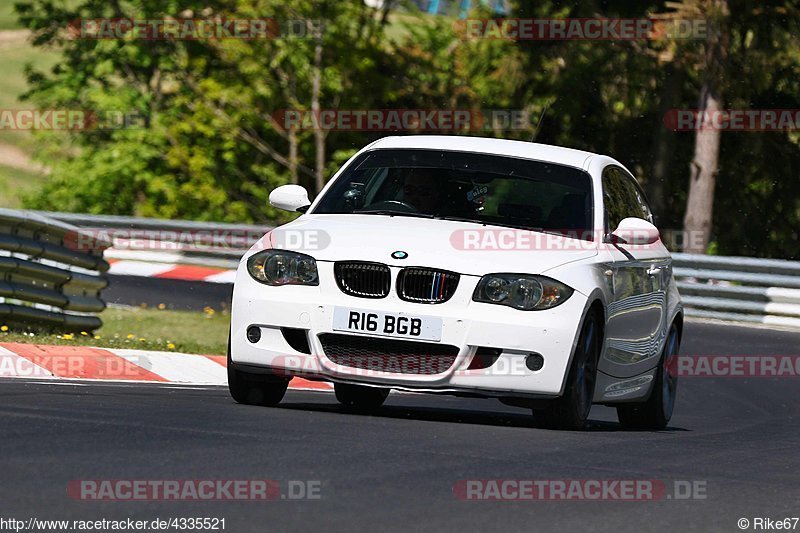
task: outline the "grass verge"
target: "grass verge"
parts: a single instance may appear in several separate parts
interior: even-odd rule
[[[100,314],[104,326],[94,334],[67,334],[19,331],[10,329],[6,326],[0,327],[0,342],[21,342],[34,344],[105,347],[179,352],[210,355],[226,355],[230,316],[228,312],[216,312],[209,308],[202,312],[114,307],[106,310]]]
[[[3,75],[0,79],[0,109],[7,110],[33,108],[33,103],[19,101],[19,96],[27,90],[27,82],[24,71],[26,65],[30,64],[38,70],[48,70],[59,60],[59,51],[32,47],[25,32],[0,32],[0,63],[3,67]],[[26,172],[17,171],[11,167],[20,166],[2,158],[11,156],[0,149],[0,206],[19,209],[22,195],[34,189],[47,178],[33,170]],[[0,143],[20,150],[26,154],[32,154],[37,144],[29,130],[0,129]],[[0,0],[0,31],[16,27],[16,19],[12,11],[13,2]]]
[[[37,70],[48,71],[59,61],[60,52],[53,49],[35,48],[25,36],[0,43],[0,62],[3,66],[3,75],[0,79],[0,105],[4,109],[23,109],[32,107],[32,104],[19,101],[19,96],[25,92],[28,88],[25,72],[26,65],[30,65]]]
[[[0,206],[15,209],[21,208],[21,199],[23,195],[30,192],[40,185],[47,178],[43,175],[17,169],[0,164]]]
[[[20,27],[18,22],[17,15],[14,11],[14,1],[10,0],[0,0],[0,30],[19,29]]]

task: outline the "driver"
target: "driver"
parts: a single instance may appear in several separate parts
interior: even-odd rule
[[[437,183],[442,181],[439,170],[432,168],[414,168],[405,176],[403,188],[403,200],[415,208],[420,212],[430,214],[435,214],[443,205],[444,199],[441,187],[437,186]]]

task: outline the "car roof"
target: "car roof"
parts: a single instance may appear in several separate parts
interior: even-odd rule
[[[410,135],[408,136],[391,136],[380,139],[371,144],[367,149],[387,149],[391,148],[410,149],[427,149],[495,154],[541,161],[553,162],[578,168],[585,169],[588,159],[598,154],[564,147],[521,141],[491,138],[464,136],[440,135]]]

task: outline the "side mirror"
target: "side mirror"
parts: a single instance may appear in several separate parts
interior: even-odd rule
[[[282,210],[293,211],[303,211],[310,206],[311,202],[310,203],[306,189],[298,185],[289,184],[280,186],[273,190],[269,196],[269,201],[271,205]]]
[[[621,244],[640,245],[648,245],[657,242],[660,238],[658,229],[652,224],[644,219],[630,217],[622,220],[612,234],[613,241]]]

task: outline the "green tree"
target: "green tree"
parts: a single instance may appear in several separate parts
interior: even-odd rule
[[[268,190],[286,182],[303,183],[313,191],[321,188],[332,168],[352,154],[361,134],[331,133],[318,129],[287,131],[275,117],[284,110],[317,111],[328,108],[372,108],[385,99],[384,90],[391,78],[390,58],[382,46],[384,22],[377,11],[355,0],[345,2],[301,1],[290,4],[274,0],[204,3],[200,11],[172,2],[137,0],[121,4],[93,0],[57,6],[48,0],[18,5],[22,22],[35,33],[35,45],[61,47],[66,59],[49,73],[31,72],[29,98],[42,108],[59,107],[90,109],[101,114],[107,110],[133,111],[143,119],[138,127],[71,133],[68,148],[50,162],[54,176],[38,195],[27,199],[27,206],[96,212],[235,221],[274,219],[282,215],[267,205]],[[270,39],[174,40],[109,39],[101,41],[71,38],[64,30],[73,21],[84,18],[119,18],[162,19],[166,17],[239,19],[272,18],[284,27],[292,21],[309,23],[308,34]]]
[[[679,133],[684,136],[680,158],[688,163],[689,176],[683,229],[691,236],[689,251],[705,253],[711,243],[720,254],[768,256],[793,258],[800,257],[798,238],[800,227],[800,182],[784,178],[800,166],[800,147],[797,131],[721,131],[706,127],[694,133]],[[675,15],[689,19],[701,18],[710,21],[708,39],[675,43],[675,56],[679,57],[685,83],[680,100],[675,107],[704,110],[710,113],[730,109],[796,109],[800,104],[800,82],[796,73],[800,71],[800,43],[796,37],[800,28],[800,3],[796,1],[768,1],[755,4],[731,0],[686,0],[672,5]],[[692,136],[693,144],[689,148],[686,143]]]

